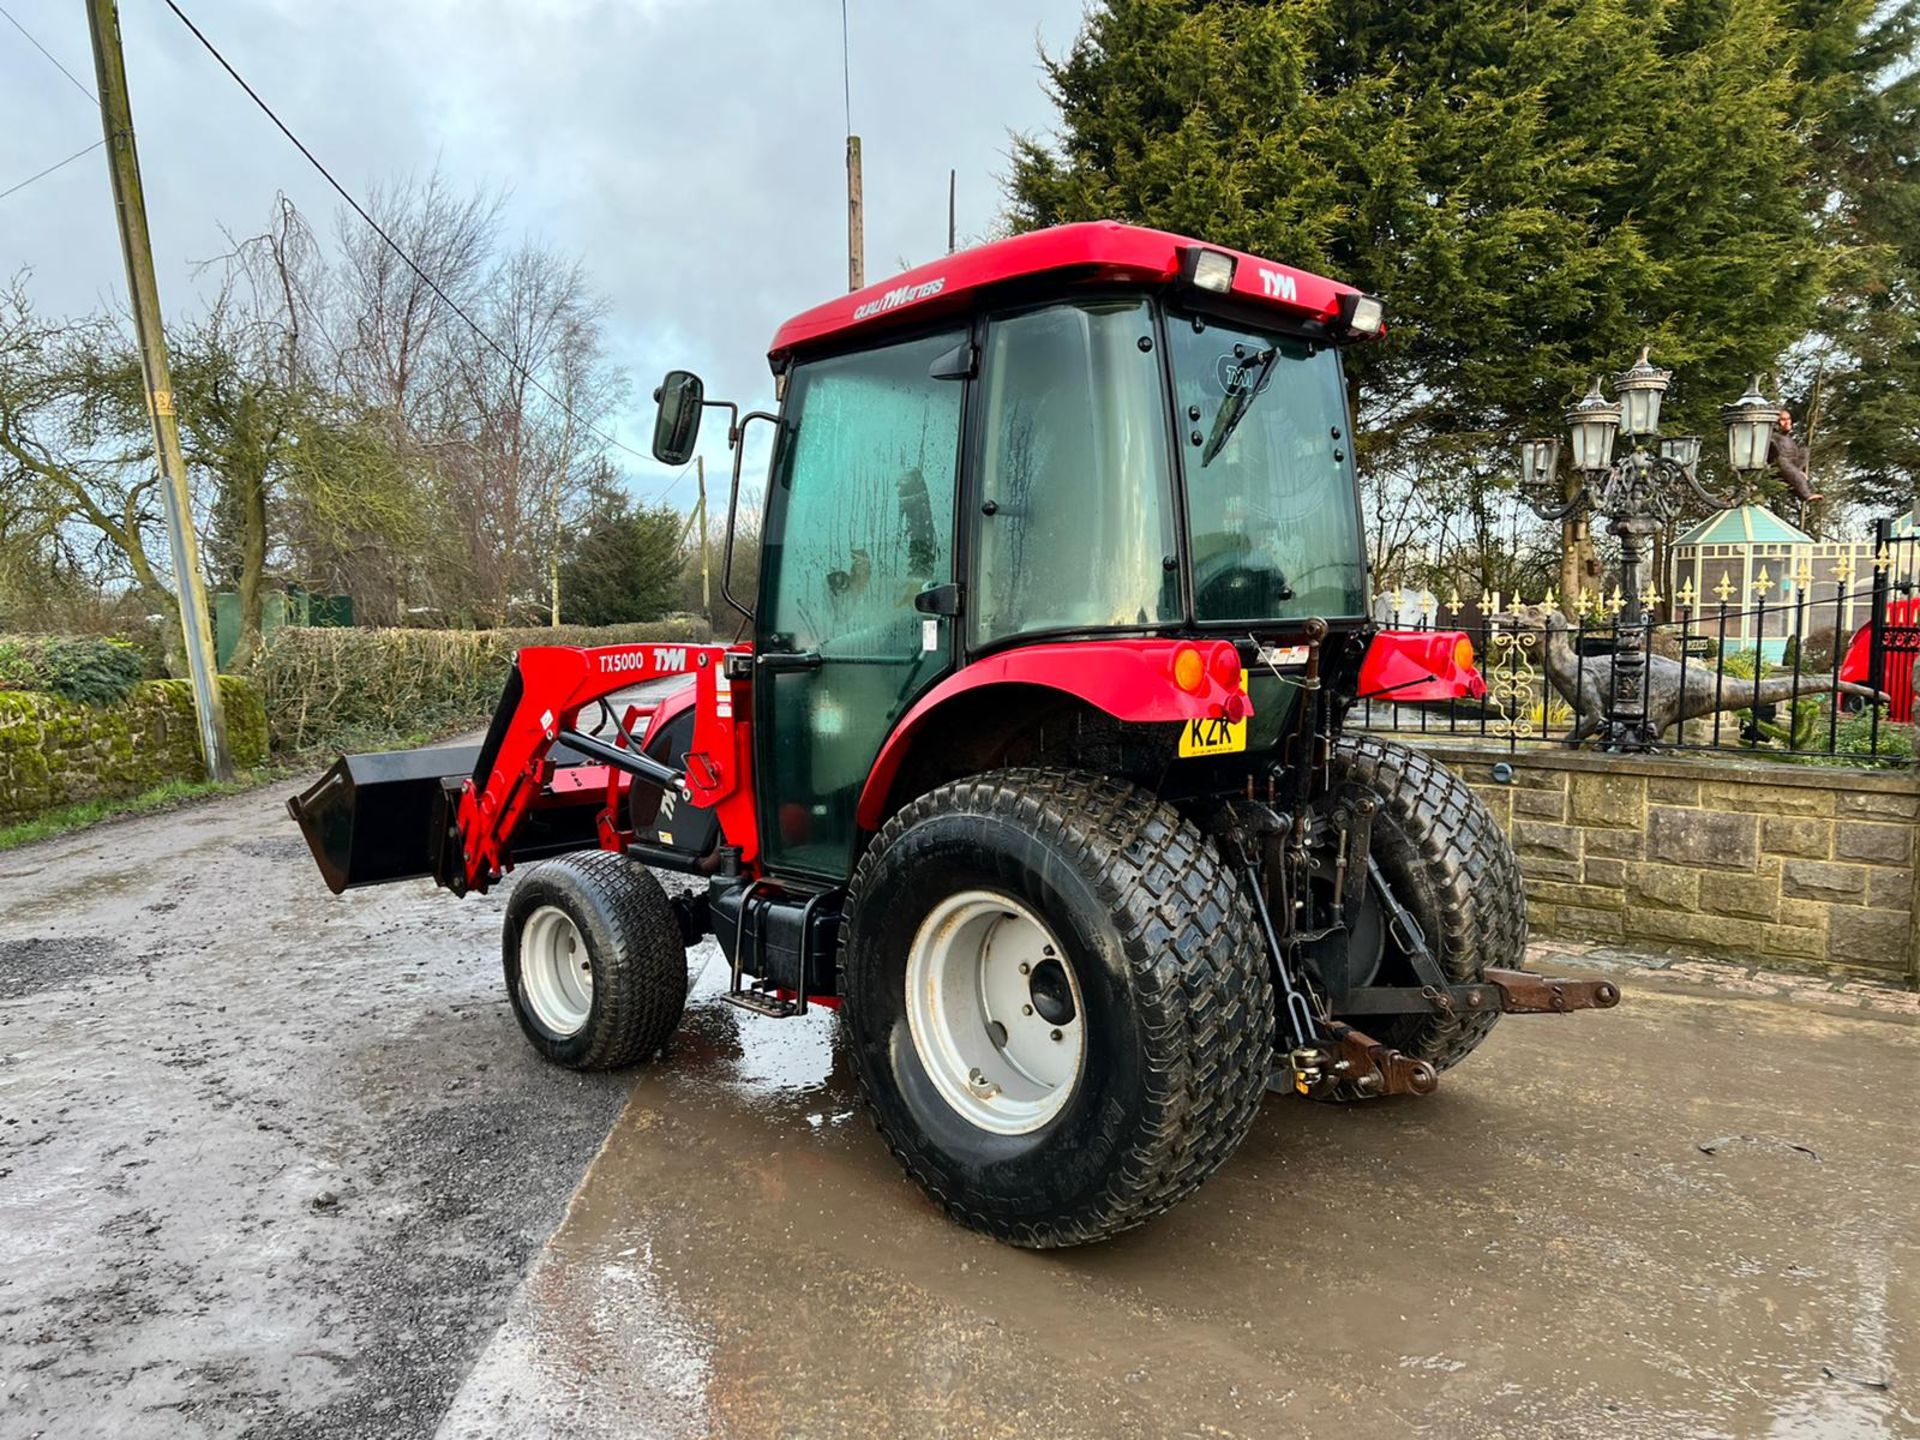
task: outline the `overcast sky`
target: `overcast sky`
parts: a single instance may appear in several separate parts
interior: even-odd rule
[[[609,304],[608,339],[633,391],[612,432],[644,452],[651,432],[651,388],[675,364],[700,371],[713,395],[771,404],[764,352],[778,322],[844,289],[846,272],[840,3],[827,0],[181,0],[182,7],[343,184],[361,195],[374,181],[439,167],[458,185],[507,185],[506,237],[528,234],[581,259]],[[867,275],[876,280],[945,249],[947,169],[957,169],[961,243],[995,222],[1011,131],[1047,130],[1053,117],[1042,90],[1035,43],[1056,54],[1078,30],[1083,0],[849,0],[852,121],[864,145]],[[158,0],[121,0],[129,78],[164,304],[173,312],[194,304],[191,264],[223,250],[220,227],[261,228],[280,189],[330,233],[333,194]],[[122,304],[124,286],[103,152],[96,152],[0,202],[0,276],[27,268],[38,305],[54,314]],[[11,26],[0,19],[0,191],[99,138],[98,110]],[[94,71],[80,0],[0,0],[3,7],[90,89]],[[659,491],[665,475],[651,463],[625,458],[642,496]],[[725,462],[720,426],[702,435],[710,475]]]

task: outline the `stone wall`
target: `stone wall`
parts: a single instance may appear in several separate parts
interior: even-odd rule
[[[1464,777],[1493,810],[1514,841],[1526,880],[1531,925],[1542,935],[1872,974],[1920,985],[1920,926],[1916,926],[1915,833],[1920,807],[1920,778],[1913,774],[1742,761],[1726,758],[1630,757],[1538,749],[1508,751],[1451,744],[1426,746]],[[1497,779],[1495,766],[1511,766],[1510,779]]]
[[[186,681],[168,680],[137,684],[124,702],[110,706],[91,706],[40,693],[0,690],[0,825],[11,824],[54,808],[91,800],[124,798],[170,781],[204,777],[190,686]],[[244,679],[222,675],[220,685],[235,764],[244,770],[264,763],[267,753],[267,725],[258,690]]]

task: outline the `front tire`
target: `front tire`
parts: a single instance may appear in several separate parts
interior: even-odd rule
[[[839,978],[850,1050],[879,1132],[915,1182],[962,1224],[1019,1246],[1054,1247],[1102,1239],[1160,1214],[1196,1189],[1237,1147],[1255,1119],[1270,1068],[1275,1002],[1247,897],[1208,839],[1170,807],[1126,783],[1039,768],[991,772],[933,790],[892,817],[863,856],[851,883]]]
[[[529,1042],[548,1060],[575,1070],[620,1068],[650,1058],[665,1044],[684,1012],[688,983],[685,949],[679,926],[660,882],[650,871],[613,852],[595,851],[565,855],[532,868],[515,886],[507,903],[503,935],[503,965],[513,1012]]]

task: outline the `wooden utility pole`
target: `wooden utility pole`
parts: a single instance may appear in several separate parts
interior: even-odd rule
[[[951,254],[956,250],[956,171],[950,168],[949,179],[948,246],[946,251]]]
[[[710,622],[712,617],[707,505],[707,494],[704,479],[704,456],[696,456],[696,470],[698,490],[698,511],[703,603],[701,608]]]
[[[850,134],[847,139],[847,153],[849,276],[849,291],[855,291],[864,287],[863,203],[860,137]]]
[[[218,693],[216,660],[174,404],[126,80],[116,0],[86,0],[102,120],[137,342],[140,350],[189,673],[207,775],[217,781],[232,780],[233,770],[222,704]]]

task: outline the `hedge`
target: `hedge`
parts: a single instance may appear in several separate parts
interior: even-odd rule
[[[284,628],[275,632],[250,670],[260,687],[274,749],[284,751],[375,749],[485,724],[494,712],[515,652],[525,646],[563,644],[598,646],[626,643],[705,640],[710,633],[703,619],[690,617],[641,624],[477,631],[398,629]]]
[[[38,693],[0,689],[0,826],[33,816],[47,810],[97,799],[117,799],[135,795],[169,781],[204,777],[190,683],[180,680],[139,682],[117,705],[92,705]],[[267,759],[267,722],[258,687],[241,677],[221,676],[220,683],[234,764],[243,770],[258,767]]]
[[[111,705],[125,699],[136,684],[148,675],[148,656],[139,646],[125,641],[92,636],[0,635],[0,690],[45,692],[69,700],[96,705]]]

